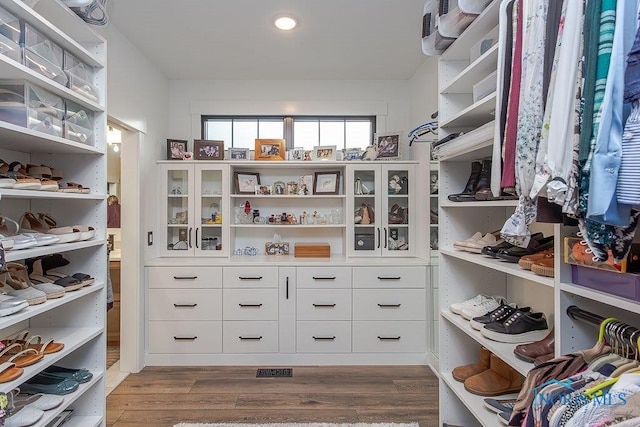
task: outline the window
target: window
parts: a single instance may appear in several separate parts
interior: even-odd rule
[[[338,149],[351,148],[359,148],[364,149],[372,144],[376,121],[375,116],[305,116],[281,117],[271,116],[261,117],[231,116],[201,116],[202,138],[210,140],[224,140],[226,147],[246,148],[253,149],[257,138],[285,138],[287,149],[296,148],[303,148],[309,150],[316,146],[329,145],[336,145]]]

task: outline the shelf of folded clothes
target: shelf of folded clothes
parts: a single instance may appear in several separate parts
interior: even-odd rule
[[[463,134],[444,143],[440,144],[434,144],[433,151],[433,156],[440,161],[447,160],[455,157],[456,161],[475,160],[479,158],[490,157],[492,154],[492,148],[494,136],[494,130],[495,124],[493,120],[478,128]]]

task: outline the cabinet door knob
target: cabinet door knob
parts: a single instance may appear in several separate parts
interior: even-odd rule
[[[336,339],[336,337],[335,336],[329,337],[319,337],[313,336],[313,339],[319,341],[332,341]]]
[[[258,308],[262,306],[264,304],[258,303],[260,304],[245,304],[239,303],[239,306],[242,307],[258,307]]]
[[[321,277],[313,276],[312,278],[315,280],[335,280],[336,278],[335,276],[327,277]]]
[[[190,340],[192,341],[197,339],[197,336],[188,337],[184,337],[174,336],[174,340]]]
[[[242,280],[261,280],[262,278],[262,276],[254,277],[249,277],[239,276],[239,279]]]
[[[174,280],[194,280],[198,278],[198,276],[173,276]]]
[[[184,307],[189,308],[193,308],[197,306],[197,303],[189,304],[177,304],[175,303],[173,304],[175,308],[182,308]]]
[[[313,306],[317,308],[332,308],[336,306],[336,304],[315,304],[314,302]]]
[[[239,336],[239,339],[242,340],[261,340],[262,338],[262,336],[256,337],[247,337]]]
[[[384,341],[385,340],[400,340],[401,337],[400,336],[394,337],[384,337],[378,336],[377,338],[380,340]]]
[[[378,276],[377,278],[380,280],[399,280],[402,278],[399,276],[394,277],[386,276]]]
[[[402,305],[400,304],[382,304],[378,303],[377,305],[381,308],[398,308]]]

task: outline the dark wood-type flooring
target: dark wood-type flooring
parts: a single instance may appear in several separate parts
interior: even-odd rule
[[[107,370],[109,368],[116,362],[120,359],[120,347],[118,346],[108,346],[107,349],[107,357],[106,366]]]
[[[137,374],[132,374],[107,397],[107,427],[141,426],[170,427],[180,422],[208,423],[296,423],[320,422],[339,423],[372,422],[419,422],[420,427],[433,427],[438,425],[438,380],[427,366],[295,366],[292,378],[256,378],[257,367],[147,367]]]

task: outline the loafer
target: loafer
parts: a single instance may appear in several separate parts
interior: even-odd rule
[[[15,389],[13,392],[13,402],[15,407],[27,406],[33,408],[43,411],[54,409],[62,404],[64,400],[63,397],[55,395],[38,393],[33,395],[23,394],[19,394],[19,389]]]
[[[44,411],[38,409],[25,406],[21,406],[23,407],[18,407],[13,411],[11,416],[10,416],[4,420],[4,427],[23,427],[30,426],[38,422],[44,415]]]
[[[59,395],[65,395],[73,392],[77,390],[80,383],[74,380],[51,375],[45,372],[41,372],[24,383],[20,387],[22,392],[35,394],[40,393]]]
[[[555,336],[553,328],[542,340],[526,344],[517,345],[514,350],[515,356],[522,360],[533,363],[538,357],[550,354],[554,354],[554,346]]]
[[[468,243],[478,241],[482,239],[483,235],[481,232],[476,232],[470,237],[466,239],[462,240],[457,240],[453,242],[453,245],[454,249],[465,250],[467,246]]]
[[[548,277],[554,277],[554,256],[553,251],[545,256],[533,263],[531,267],[531,271],[536,274],[541,276]]]
[[[71,379],[76,381],[80,383],[85,383],[91,380],[93,376],[91,372],[86,369],[82,368],[78,369],[68,368],[60,366],[53,365],[46,368],[43,372],[55,376],[62,378]]]
[[[505,260],[512,263],[518,263],[521,257],[544,251],[548,249],[552,249],[554,245],[554,236],[550,236],[537,240],[531,239],[527,248],[522,248],[514,246],[510,248],[499,251],[496,256],[501,259]]]
[[[540,312],[532,313],[528,313],[521,310],[516,310],[513,314],[506,319],[503,323],[497,322],[487,324],[480,331],[483,336],[489,339],[500,342],[516,344],[541,340],[549,333],[547,322],[544,314]]]
[[[482,249],[481,253],[492,257],[496,258],[498,253],[502,250],[506,250],[515,246],[503,240],[503,242],[493,246],[487,246]],[[543,238],[543,234],[538,232],[531,235],[531,240],[539,240]]]

